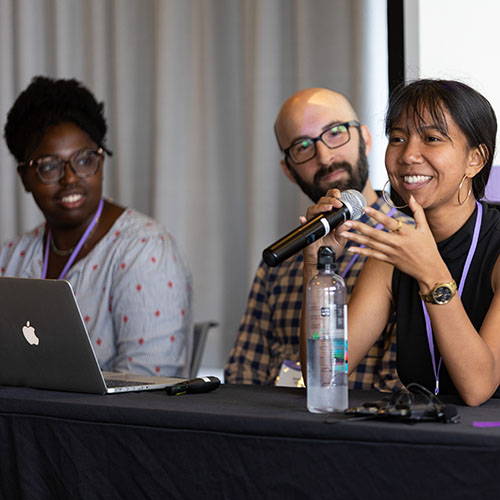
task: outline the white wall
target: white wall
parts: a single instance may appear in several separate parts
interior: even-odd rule
[[[353,62],[358,78],[355,79],[352,91],[355,107],[362,122],[368,126],[372,136],[372,147],[369,158],[371,184],[376,189],[382,189],[387,179],[387,175],[385,167],[385,152],[387,141],[384,131],[384,119],[388,101],[388,91],[387,8],[386,2],[379,0],[357,0],[351,4],[357,20],[352,43],[355,48]]]

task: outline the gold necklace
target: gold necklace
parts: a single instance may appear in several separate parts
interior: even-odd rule
[[[56,247],[53,237],[51,236],[50,240],[50,244],[52,251],[56,254],[60,256],[67,256],[71,254],[74,250],[75,247],[73,247],[67,250],[61,250]]]
[[[52,236],[50,238],[50,245],[52,250],[56,255],[61,256],[66,256],[71,255],[74,250],[77,247],[73,247],[71,248],[66,250],[62,250],[58,248],[57,247]],[[96,221],[96,223],[87,237],[86,241],[82,248],[86,247],[87,243],[93,235],[94,234],[99,223],[99,217]]]

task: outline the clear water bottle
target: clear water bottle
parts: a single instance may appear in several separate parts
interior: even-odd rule
[[[342,411],[348,407],[348,370],[347,347],[347,298],[345,282],[340,276],[336,274],[335,254],[330,246],[319,248],[318,255],[318,273],[309,281],[306,291],[307,358],[307,407],[310,412],[319,413]]]

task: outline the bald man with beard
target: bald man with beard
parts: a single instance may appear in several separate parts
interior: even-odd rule
[[[369,170],[367,157],[372,145],[371,136],[367,126],[361,124],[350,102],[344,95],[328,89],[313,88],[298,91],[284,103],[276,119],[274,132],[283,155],[281,166],[286,176],[294,183],[315,203],[331,188],[355,189],[363,193],[368,205],[406,223],[412,223],[412,219],[388,205],[371,186],[368,176]],[[299,327],[302,302],[302,277],[303,255],[299,252],[276,267],[271,268],[262,261],[259,266],[249,295],[247,308],[240,325],[238,336],[225,367],[225,383],[274,384],[283,365],[295,366],[299,359]],[[396,371],[395,327],[390,323],[348,380],[350,388],[357,389],[390,391],[401,387]],[[350,254],[345,251],[337,260],[338,272],[345,280],[349,297],[365,260],[363,256]],[[376,223],[364,214],[360,220],[375,227]]]

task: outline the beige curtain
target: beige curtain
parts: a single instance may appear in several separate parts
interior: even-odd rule
[[[386,2],[381,0],[0,0],[0,111],[2,130],[6,114],[14,99],[36,74],[80,79],[105,103],[109,128],[108,143],[115,156],[106,160],[105,195],[155,217],[178,239],[194,275],[196,320],[213,319],[221,326],[211,334],[203,362],[206,367],[222,367],[235,337],[251,282],[263,248],[295,226],[309,202],[282,174],[272,124],[282,102],[297,89],[313,86],[331,87],[349,95],[363,119],[379,136],[387,95]],[[0,241],[30,228],[41,220],[41,215],[16,178],[15,165],[2,140],[0,147]],[[383,174],[382,159],[371,156],[372,179]]]

